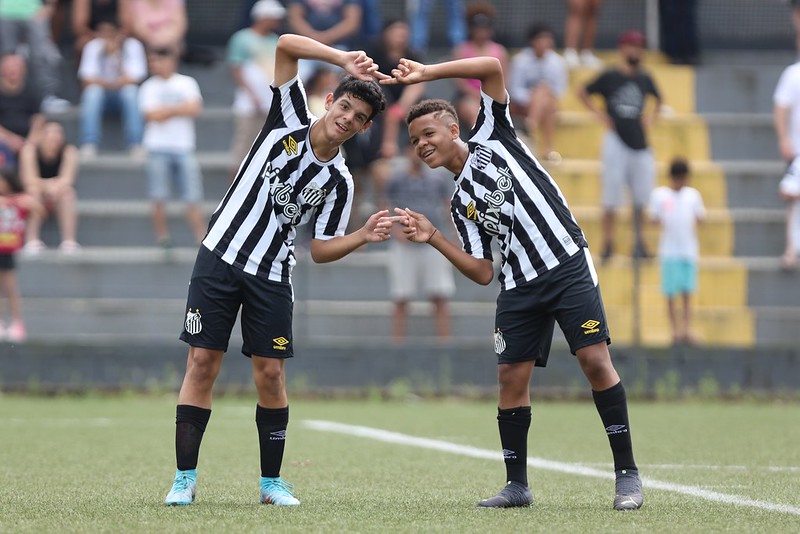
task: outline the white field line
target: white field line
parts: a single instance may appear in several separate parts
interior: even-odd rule
[[[800,466],[758,466],[736,465],[693,464],[646,464],[647,468],[652,469],[675,470],[694,470],[743,471],[758,471],[800,473]],[[580,463],[579,465],[594,467],[609,467],[613,464],[607,463],[601,463]]]
[[[369,427],[317,420],[306,420],[302,422],[307,428],[327,432],[332,432],[385,442],[440,451],[475,458],[502,461],[502,454],[496,451],[427,438],[423,438]],[[659,481],[648,477],[642,477],[643,486],[649,489],[663,490],[678,493],[711,501],[796,515],[800,516],[800,507],[757,500],[703,489],[698,487]],[[530,467],[576,475],[608,479],[613,479],[613,473],[585,466],[533,457],[527,460]]]

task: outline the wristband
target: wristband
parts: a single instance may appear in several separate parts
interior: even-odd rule
[[[439,229],[435,228],[434,229],[430,236],[426,241],[426,243],[430,243],[431,240],[438,230]]]

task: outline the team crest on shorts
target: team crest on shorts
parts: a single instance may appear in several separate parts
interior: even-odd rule
[[[199,312],[199,308],[192,312],[191,307],[186,315],[185,325],[185,329],[188,334],[194,335],[199,334],[202,330],[201,314]]]
[[[501,332],[498,328],[494,334],[494,341],[495,351],[497,355],[502,354],[506,347],[506,343]]]

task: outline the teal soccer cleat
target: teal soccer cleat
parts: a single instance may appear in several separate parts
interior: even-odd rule
[[[166,498],[165,504],[169,506],[178,505],[188,505],[192,503],[194,499],[196,491],[196,479],[197,473],[196,469],[182,471],[177,469],[172,488]]]
[[[282,506],[295,506],[300,504],[300,501],[295,497],[291,491],[293,486],[279,477],[273,478],[261,477],[260,482],[260,497],[261,503],[268,504],[272,504]]]

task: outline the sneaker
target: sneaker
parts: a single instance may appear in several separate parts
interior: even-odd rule
[[[630,469],[616,471],[616,477],[614,507],[615,510],[634,510],[640,508],[643,504],[642,484],[637,470]]]
[[[73,255],[78,254],[81,250],[80,244],[73,240],[63,240],[59,247],[60,252],[65,255]]]
[[[5,333],[5,339],[12,343],[24,343],[27,339],[27,332],[24,323],[21,321],[12,321]]]
[[[574,69],[580,66],[580,59],[576,50],[571,48],[568,48],[564,50],[563,56],[567,65],[569,69]]]
[[[47,248],[44,242],[38,239],[34,239],[27,242],[24,246],[21,251],[23,255],[30,256],[36,256],[38,255]]]
[[[278,477],[273,478],[267,477],[261,477],[260,482],[260,502],[266,504],[272,504],[282,506],[295,506],[301,504],[291,491],[294,486]]]
[[[632,254],[634,258],[641,259],[647,259],[651,258],[651,256],[643,242],[640,241],[635,244]]]
[[[582,50],[580,54],[580,61],[583,66],[590,68],[599,68],[603,66],[603,61],[592,53],[590,50]]]
[[[533,498],[530,490],[527,486],[515,481],[509,481],[505,487],[495,496],[481,500],[476,506],[481,507],[508,508],[513,507],[525,507],[530,506],[533,502]]]
[[[601,256],[601,264],[605,265],[610,260],[614,253],[614,248],[612,243],[607,242],[604,247]]]
[[[85,160],[91,160],[97,157],[98,152],[97,145],[93,144],[85,144],[80,147],[79,153],[80,159]]]
[[[69,110],[72,104],[68,100],[52,95],[48,95],[43,98],[41,105],[41,112],[48,114],[54,114],[63,113]]]
[[[194,499],[196,491],[196,478],[197,472],[195,468],[190,470],[177,470],[172,488],[166,497],[165,504],[169,506],[176,505],[188,505],[192,503]]]

